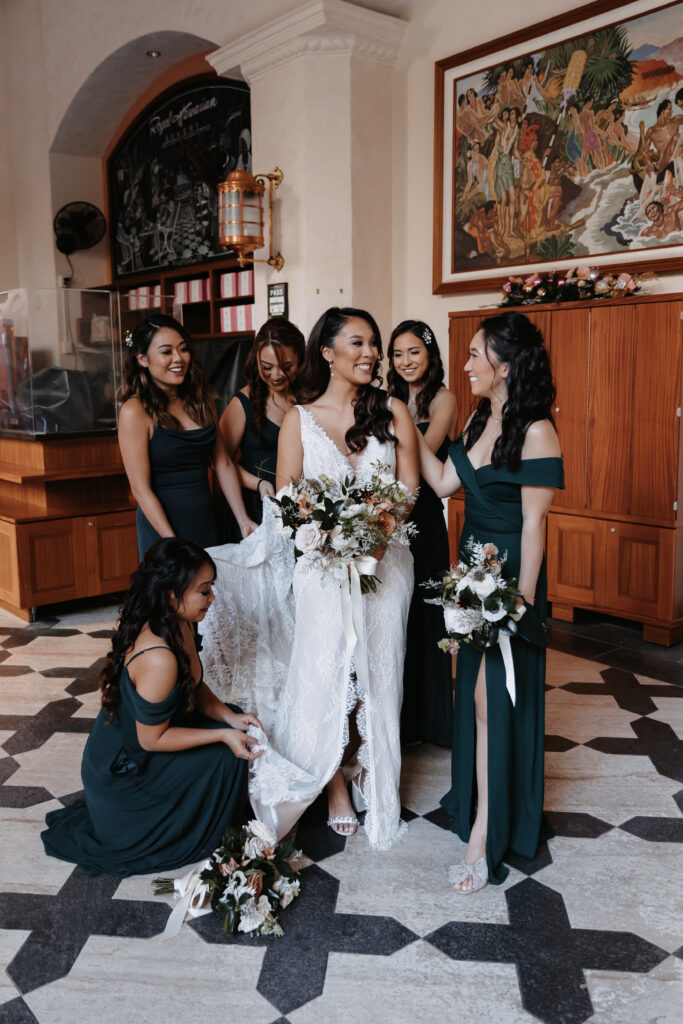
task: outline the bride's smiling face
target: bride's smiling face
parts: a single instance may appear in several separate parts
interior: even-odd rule
[[[334,347],[323,347],[321,351],[324,358],[328,361],[334,378],[338,378],[360,386],[370,383],[379,355],[378,345],[372,328],[365,320],[359,317],[349,317],[335,337]]]

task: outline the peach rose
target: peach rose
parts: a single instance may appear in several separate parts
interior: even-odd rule
[[[381,511],[377,517],[378,523],[388,538],[392,535],[396,528],[396,520],[394,516],[387,511]]]

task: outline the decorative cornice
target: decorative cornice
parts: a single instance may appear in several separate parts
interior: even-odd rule
[[[406,23],[395,17],[359,7],[344,0],[314,0],[289,13],[280,17],[213,52],[206,57],[219,74],[227,74],[239,67],[245,79],[250,82],[259,76],[283,65],[303,54],[354,54],[385,64],[393,64],[397,58],[406,28]]]

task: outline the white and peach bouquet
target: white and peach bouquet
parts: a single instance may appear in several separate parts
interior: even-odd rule
[[[461,643],[470,643],[482,650],[497,644],[500,633],[517,633],[517,622],[525,610],[518,608],[518,599],[523,597],[517,586],[517,580],[504,577],[502,573],[507,554],[500,555],[497,547],[492,543],[478,543],[470,536],[460,561],[446,572],[440,580],[430,580],[421,585],[437,596],[425,599],[426,603],[442,606],[447,637],[438,642],[439,649],[447,653],[456,654]]]
[[[240,829],[232,826],[226,828],[221,844],[196,871],[193,893],[193,903],[223,914],[223,931],[232,934],[237,932],[270,935],[283,935],[283,929],[275,915],[278,909],[284,909],[299,895],[300,887],[298,872],[293,866],[300,854],[289,838],[280,842],[263,823],[253,820]],[[153,882],[155,894],[179,893],[178,880],[157,877]]]
[[[283,489],[272,499],[279,531],[294,540],[296,558],[318,563],[323,571],[332,573],[342,579],[352,564],[360,575],[362,592],[376,591],[379,581],[374,574],[377,551],[395,544],[407,545],[416,528],[405,521],[416,495],[396,479],[384,463],[375,462],[372,476],[366,483],[358,483],[355,477],[348,477],[341,483],[323,475],[316,479],[302,478]]]

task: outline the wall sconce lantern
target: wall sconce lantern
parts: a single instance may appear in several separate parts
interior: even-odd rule
[[[278,188],[283,179],[283,172],[277,166],[272,173],[252,175],[248,170],[231,171],[226,180],[218,184],[219,216],[219,243],[222,247],[237,250],[239,266],[243,266],[248,263],[265,262],[280,271],[284,264],[284,259],[280,253],[273,254],[273,220],[272,197],[273,187]],[[268,186],[269,254],[269,259],[257,259],[246,254],[264,246],[264,195],[266,181]]]

